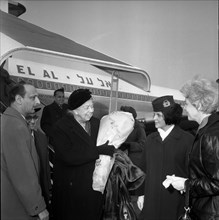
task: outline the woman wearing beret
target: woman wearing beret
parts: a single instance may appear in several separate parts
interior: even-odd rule
[[[176,220],[183,213],[184,201],[184,196],[182,195],[170,185],[165,188],[163,183],[167,175],[175,175],[187,177],[187,156],[191,148],[194,137],[190,134],[181,129],[178,125],[182,114],[182,108],[179,104],[175,103],[172,96],[164,96],[156,99],[152,102],[154,113],[155,126],[157,131],[147,136],[143,155],[142,156],[140,167],[145,173],[145,183],[140,193],[139,191],[138,205],[141,210],[140,219],[145,220]]]
[[[182,87],[181,91],[185,98],[185,104],[184,108],[187,113],[190,120],[194,120],[198,122],[199,126],[192,148],[191,152],[189,155],[189,179],[177,177],[174,182],[172,182],[173,187],[178,190],[189,190],[191,201],[192,213],[193,219],[204,220],[219,220],[219,119],[218,104],[219,100],[218,93],[218,89],[215,83],[205,79],[195,79],[188,82]]]
[[[86,219],[97,220],[101,219],[103,200],[103,196],[100,192],[92,190],[92,178],[96,159],[98,159],[100,154],[103,154],[112,156],[114,152],[114,146],[105,144],[101,146],[96,147],[96,142],[99,126],[99,120],[93,117],[94,108],[92,96],[90,91],[86,89],[78,89],[71,94],[68,100],[69,108],[67,114],[54,125],[54,132],[53,132],[55,156],[54,167],[54,177],[52,201],[53,212],[55,220],[88,220]]]

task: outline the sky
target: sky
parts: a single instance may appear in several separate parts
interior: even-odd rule
[[[148,73],[151,79],[153,85],[178,89],[188,80],[197,75],[214,80],[218,79],[218,4],[217,0],[198,0],[190,1],[186,0],[180,1],[167,0],[143,1],[126,0],[120,1],[92,1],[94,0],[86,1],[82,0],[78,1],[64,1],[52,0],[48,1],[36,0],[27,0],[23,1],[15,0],[25,6],[27,10],[20,18],[34,24],[53,32],[60,34],[74,41],[131,65],[142,69]]]

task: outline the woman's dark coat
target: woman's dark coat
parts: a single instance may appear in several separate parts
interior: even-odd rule
[[[189,176],[190,194],[192,198],[192,209],[193,213],[197,216],[199,220],[214,220],[219,219],[219,113],[215,113],[208,118],[206,125],[199,129],[195,138],[191,153],[189,157]]]
[[[54,180],[52,200],[55,220],[99,220],[102,210],[102,193],[92,190],[92,178],[96,160],[99,156],[96,145],[96,140],[99,127],[99,120],[95,118],[91,118],[90,122],[91,128],[91,136],[82,128],[72,115],[67,114],[67,115],[57,122],[54,127],[54,148],[55,152],[54,173]]]
[[[66,112],[68,107],[68,105],[64,103],[62,106],[62,109],[55,101],[49,105],[45,106],[43,109],[42,116],[40,122],[41,129],[42,129],[49,138],[50,143],[52,143],[50,139],[52,139],[53,133],[52,129],[54,124],[61,118],[63,117]]]
[[[128,151],[128,155],[132,162],[137,166],[139,166],[140,161],[143,151],[143,150],[145,146],[146,138],[146,134],[144,128],[142,124],[136,120],[135,121],[134,128],[133,130],[127,138],[125,142],[125,143],[129,144]]]
[[[148,136],[146,142],[145,150],[143,154],[142,160],[142,164],[140,167],[146,174],[145,180],[144,195],[144,205],[143,209],[141,213],[141,219],[148,220],[177,220],[179,216],[183,213],[184,200],[184,196],[182,195],[176,190],[171,186],[169,188],[165,189],[162,183],[166,178],[166,175],[174,175],[182,177],[187,177],[187,162],[188,154],[191,148],[194,137],[177,126],[176,125],[163,142],[158,132],[153,133]]]

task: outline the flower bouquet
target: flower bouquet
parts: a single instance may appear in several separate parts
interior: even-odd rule
[[[118,149],[122,143],[126,140],[128,136],[132,131],[134,127],[134,119],[131,113],[127,112],[120,111],[116,111],[109,114],[110,115],[103,116],[100,122],[100,124],[97,141],[97,146],[101,145],[109,141],[109,145],[114,145],[116,149]],[[100,154],[99,159],[96,160],[95,167],[93,175],[93,184],[92,186],[95,191],[99,191],[102,193],[104,192],[105,186],[110,172],[114,163],[115,158],[105,155],[101,155]]]

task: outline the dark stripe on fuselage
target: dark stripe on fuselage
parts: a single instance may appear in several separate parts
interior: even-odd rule
[[[64,87],[65,91],[70,93],[75,90],[81,88],[87,88],[91,91],[93,95],[106,97],[110,97],[110,90],[96,88],[88,87],[83,86],[85,85],[80,85],[68,84],[60,83],[49,81],[34,79],[27,78],[23,77],[11,76],[12,79],[17,82],[22,81],[22,80],[29,83],[33,85],[38,89],[50,90],[53,91],[59,88]],[[151,102],[155,97],[152,96],[139,94],[124,92],[119,91],[118,94],[118,98],[123,99],[136,100],[145,102]]]

